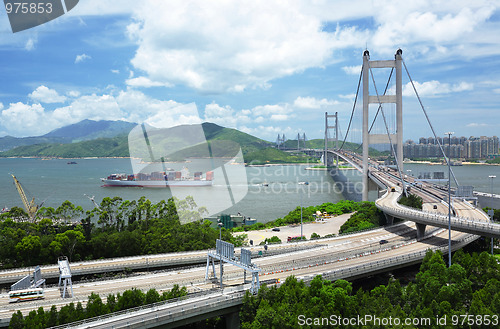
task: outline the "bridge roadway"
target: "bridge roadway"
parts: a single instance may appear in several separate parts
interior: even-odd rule
[[[168,253],[127,257],[89,261],[73,262],[70,265],[73,276],[78,276],[111,272],[116,272],[130,270],[151,270],[161,268],[185,266],[189,266],[206,262],[207,252],[206,250],[199,251]],[[0,271],[0,285],[12,284],[27,275],[33,273],[33,268],[18,268],[14,269]],[[42,274],[45,279],[58,279],[59,275],[59,270],[57,265],[49,265],[45,266],[41,266]],[[282,245],[270,245],[268,253],[282,253],[294,248],[288,244]],[[318,241],[312,240],[304,244],[304,248],[318,244]],[[264,249],[261,247],[248,247],[253,250]],[[240,249],[235,249],[237,255]]]
[[[309,279],[320,273],[329,278],[354,278],[373,273],[399,267],[404,264],[410,264],[420,262],[428,248],[447,248],[447,231],[440,229],[430,229],[426,238],[418,241],[414,239],[415,233],[415,224],[410,221],[393,226],[335,238],[319,240],[317,248],[287,253],[255,259],[254,263],[262,269],[261,280],[272,279],[284,280],[288,276],[292,274],[300,278]],[[0,295],[0,319],[8,319],[14,311],[20,310],[25,314],[41,306],[47,309],[54,304],[59,307],[68,303],[81,301],[85,305],[86,297],[92,292],[98,292],[103,298],[110,293],[117,293],[135,287],[144,290],[152,288],[161,290],[170,289],[174,284],[185,285],[191,291],[204,291],[218,286],[204,280],[205,266],[197,266],[189,269],[168,271],[163,273],[139,275],[123,279],[111,280],[88,283],[76,283],[73,287],[76,298],[62,299],[57,288],[46,288],[46,300],[17,304],[8,304],[8,298],[7,294]],[[225,285],[241,285],[243,281],[243,271],[231,265],[225,265],[224,274]],[[478,237],[458,232],[453,232],[454,250]],[[379,245],[381,239],[388,240],[387,244]],[[298,246],[304,243],[293,243]]]
[[[292,244],[298,247],[296,251],[255,259],[254,263],[262,269],[260,280],[277,279],[284,280],[289,274],[305,280],[311,280],[315,275],[320,274],[329,279],[353,279],[407,265],[421,262],[427,249],[439,249],[446,253],[448,232],[441,228],[428,228],[423,239],[414,239],[416,230],[414,222],[407,222],[388,227],[335,238],[316,240],[317,246],[311,249],[299,250],[303,242]],[[73,287],[76,298],[62,299],[57,288],[46,288],[46,299],[19,304],[8,304],[8,297],[5,293],[0,295],[0,324],[6,324],[12,313],[20,309],[25,314],[41,306],[48,310],[53,305],[61,306],[71,302],[79,302],[86,303],[86,297],[92,292],[97,292],[104,298],[110,293],[117,293],[133,287],[144,290],[154,288],[161,291],[171,288],[175,283],[187,287],[189,291],[207,291],[219,285],[204,280],[205,266],[194,266],[188,269],[138,275],[122,279],[83,283],[76,283]],[[115,317],[108,317],[85,327],[117,327],[139,323],[142,327],[148,320],[158,324],[171,324],[191,319],[204,313],[210,303],[216,302],[221,298],[229,298],[233,301],[230,307],[241,304],[241,290],[229,291],[225,289],[222,295],[220,291],[208,300],[200,301],[199,297],[167,304],[164,309],[157,306],[136,311]],[[243,281],[243,271],[231,265],[224,265],[224,283],[226,287],[235,286],[241,288]],[[478,236],[452,230],[452,249],[456,250],[478,238]],[[396,209],[395,201],[397,193],[386,191],[379,206]],[[462,216],[466,212],[475,211],[461,206],[456,209],[457,216]],[[388,240],[387,244],[380,244],[379,240]],[[391,184],[390,178],[385,177],[386,183]],[[443,211],[448,208],[440,207],[436,211]]]
[[[397,203],[402,194],[399,175],[389,169],[379,166],[375,161],[370,161],[369,175],[377,184],[389,188],[394,187],[396,192],[387,191],[382,197],[376,200],[375,205],[387,215],[413,221],[420,224],[448,228],[448,215],[410,208]],[[451,228],[458,231],[490,237],[500,238],[500,224],[491,223],[489,217],[481,209],[473,207],[470,203],[464,200],[456,199],[452,202],[454,213],[451,217]],[[412,188],[411,192],[422,197],[425,203],[446,203],[447,197],[447,193],[433,185],[424,183],[422,188]],[[354,154],[342,152],[331,152],[337,154],[361,171],[361,160]],[[413,183],[415,179],[405,177],[405,183]]]

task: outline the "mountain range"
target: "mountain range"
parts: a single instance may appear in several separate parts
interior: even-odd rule
[[[74,143],[82,141],[87,141],[99,138],[111,138],[122,135],[128,134],[137,124],[123,121],[109,121],[103,120],[99,121],[89,120],[83,120],[83,121],[56,129],[42,136],[28,137],[19,138],[10,136],[0,137],[0,152],[7,151],[20,146],[26,146],[38,144],[63,144]]]
[[[207,144],[199,142],[206,140],[210,146],[210,151],[213,156],[222,156],[235,155],[240,146],[246,162],[261,163],[305,162],[311,160],[303,154],[291,154],[275,148],[275,144],[232,128],[227,128],[208,122],[202,124],[204,137],[199,135],[199,126],[181,126],[163,129],[158,129],[147,126],[148,139],[144,140],[146,130],[134,123],[119,121],[103,121],[83,120],[83,121],[54,130],[42,136],[19,138],[8,136],[0,138],[0,157],[55,157],[68,158],[91,157],[130,157],[129,141],[135,139],[138,143],[143,158],[151,161],[150,155],[161,149],[170,149],[178,147],[176,151],[169,155],[170,160],[179,160],[189,157],[202,157],[207,156]],[[306,141],[306,147],[320,149],[324,147],[324,139],[314,139]],[[359,144],[347,142],[343,148],[357,152],[359,148]],[[289,149],[297,148],[297,140],[287,140],[283,146]],[[370,148],[370,154],[376,156],[379,152]],[[183,145],[189,145],[189,147],[179,147]],[[164,143],[169,143],[168,148]]]
[[[5,150],[0,153],[0,157],[63,157],[67,158],[80,157],[126,157],[130,156],[128,144],[130,132],[137,124],[120,121],[99,121],[85,120],[78,123],[60,128],[42,136],[21,138],[7,137],[0,138],[0,149]],[[205,138],[209,143],[216,145],[222,145],[222,141],[230,141],[239,144],[244,154],[250,153],[273,146],[273,143],[258,138],[231,128],[225,128],[212,123],[203,123],[202,127]],[[151,140],[155,135],[170,136],[170,140],[176,142],[182,134],[176,133],[181,129],[190,129],[189,125],[165,129],[148,128]],[[189,149],[189,154],[194,155],[200,153],[198,144]],[[184,133],[184,138],[190,138],[189,134]],[[143,137],[140,129],[138,137]]]

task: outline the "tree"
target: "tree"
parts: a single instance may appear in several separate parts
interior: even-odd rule
[[[93,292],[90,294],[86,307],[86,316],[89,318],[99,316],[107,313],[108,311],[107,307],[106,306],[102,301],[99,295]]]
[[[57,309],[55,305],[53,305],[47,315],[47,327],[50,327],[57,326],[59,322],[58,321],[58,313]]]
[[[37,260],[40,253],[41,247],[40,236],[29,235],[24,237],[15,247],[16,252],[19,258],[20,259],[25,260],[25,265],[32,265],[32,262]]]
[[[83,213],[83,209],[81,206],[75,207],[75,205],[69,201],[67,200],[66,200],[55,210],[55,214],[61,219],[67,222],[73,220],[71,219],[79,218]]]
[[[54,241],[60,244],[60,249],[66,252],[70,261],[72,260],[72,256],[77,246],[85,241],[85,237],[81,231],[73,230],[69,230],[65,232],[57,234]]]
[[[21,311],[18,311],[12,315],[9,325],[9,328],[14,329],[21,329],[25,328],[25,321]]]
[[[151,288],[153,289],[148,290],[145,297],[145,303],[147,304],[151,304],[159,302],[162,299],[157,291],[158,290]]]
[[[133,289],[124,291],[122,296],[119,297],[117,303],[117,309],[119,310],[123,310],[140,306],[144,304],[145,300],[145,295],[141,290],[134,288]]]

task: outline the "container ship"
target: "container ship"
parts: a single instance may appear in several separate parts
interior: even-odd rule
[[[204,178],[202,172],[194,172],[192,177],[186,167],[182,171],[159,172],[151,172],[150,174],[142,173],[127,175],[129,174],[112,174],[105,178],[101,178],[104,187],[150,187],[154,188],[177,187],[192,187],[211,186],[213,183],[213,171],[206,172]]]

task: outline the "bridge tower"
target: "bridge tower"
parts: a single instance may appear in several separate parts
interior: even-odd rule
[[[331,141],[335,141],[335,149],[337,150],[339,149],[338,140],[338,111],[333,114],[329,115],[328,112],[325,112],[325,134],[324,143],[325,141],[324,150],[324,165],[328,167],[328,142]],[[335,138],[329,138],[329,129],[332,129],[335,133]],[[334,125],[329,125],[329,118],[335,118]],[[338,156],[337,154],[336,161],[336,166],[338,166]]]
[[[284,148],[284,143],[286,142],[286,138],[284,133],[282,137],[279,133],[276,141],[276,147],[277,149],[281,149],[282,145]]]
[[[301,138],[301,136],[299,132],[297,135],[297,151],[300,151],[301,147],[301,142],[303,142],[303,147],[305,150],[306,146],[306,136],[304,132]]]
[[[402,50],[398,49],[393,60],[380,60],[374,61],[370,60],[369,50],[365,50],[363,56],[363,66],[362,70],[363,84],[363,114],[362,133],[363,155],[363,186],[362,201],[368,201],[368,156],[370,141],[379,143],[384,142],[388,143],[389,140],[396,144],[396,160],[402,172],[403,170],[403,131],[402,108]],[[384,103],[396,103],[396,134],[390,136],[379,134],[369,134],[369,104],[382,104]],[[396,95],[370,95],[369,91],[370,83],[370,74],[372,68],[393,68],[396,72]]]

